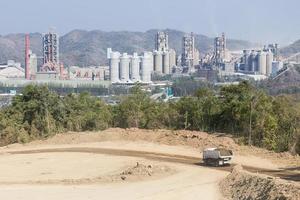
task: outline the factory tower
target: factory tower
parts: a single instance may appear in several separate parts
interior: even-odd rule
[[[223,32],[221,37],[217,37],[215,38],[214,51],[214,63],[217,65],[219,65],[223,63],[226,57],[226,43],[225,32],[224,34]]]
[[[155,49],[153,53],[153,64],[154,68],[153,71],[159,74],[169,74],[172,72],[172,68],[176,65],[176,54],[175,50],[171,49],[169,49],[169,40],[168,33],[166,32],[157,32],[155,39]]]
[[[155,49],[157,51],[165,52],[169,50],[168,34],[165,32],[159,32],[156,34],[156,38]]]
[[[187,67],[190,69],[192,69],[192,67],[198,64],[199,60],[199,52],[195,47],[195,38],[193,33],[189,34],[186,34],[183,38],[182,52],[181,63],[182,66]]]
[[[48,31],[50,32],[46,34],[43,36],[43,66],[42,71],[57,71],[57,73],[60,69],[59,61],[59,38],[57,34],[52,31]]]

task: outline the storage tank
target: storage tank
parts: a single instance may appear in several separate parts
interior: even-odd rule
[[[154,54],[154,66],[155,72],[160,73],[164,72],[163,71],[163,55],[161,51],[155,51]]]
[[[259,51],[258,54],[258,70],[261,75],[266,75],[267,69],[266,57],[266,53],[262,51]]]
[[[110,79],[112,83],[116,83],[120,82],[119,75],[119,71],[120,57],[120,53],[118,52],[111,52],[110,57],[110,64],[109,62],[110,70]]]
[[[195,49],[194,51],[193,66],[199,65],[200,57],[200,53],[198,49]]]
[[[142,58],[142,71],[141,75],[142,74],[141,78],[144,83],[150,83],[151,81],[151,73],[153,68],[153,64],[152,60],[153,58],[153,54],[150,52],[144,52],[144,54]]]
[[[169,52],[164,52],[163,55],[163,73],[166,74],[170,74],[170,56]]]
[[[137,53],[134,53],[132,58],[131,59],[131,64],[132,70],[131,81],[134,82],[139,82],[140,80],[140,58],[139,58]]]
[[[174,49],[170,49],[169,53],[170,57],[169,61],[170,63],[170,70],[171,68],[170,72],[175,65],[176,67],[176,53]]]
[[[272,65],[274,58],[274,56],[272,52],[267,52],[266,55],[266,66],[267,64],[266,70],[267,68],[266,73],[266,75],[269,76],[272,74]]]
[[[130,82],[129,74],[130,60],[129,55],[128,57],[127,53],[123,53],[121,57],[120,58],[120,78],[122,83],[126,83]]]
[[[249,67],[248,71],[250,72],[254,72],[256,68],[256,54],[254,50],[252,50],[250,54],[249,61]]]

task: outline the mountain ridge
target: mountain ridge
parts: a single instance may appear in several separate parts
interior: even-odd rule
[[[285,57],[288,57],[299,52],[300,52],[300,40],[296,40],[296,41],[289,45],[280,49],[280,53]]]

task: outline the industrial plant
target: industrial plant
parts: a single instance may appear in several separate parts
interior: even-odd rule
[[[155,80],[159,77],[168,77],[168,81],[181,76],[192,76],[215,83],[220,82],[233,81],[241,78],[259,80],[274,76],[285,68],[279,54],[279,48],[278,44],[270,44],[260,48],[252,49],[248,49],[238,52],[231,52],[227,47],[227,40],[224,33],[214,38],[212,46],[214,46],[208,54],[200,54],[194,32],[183,35],[182,40],[181,52],[176,52],[170,43],[172,39],[166,31],[158,31],[154,38],[152,50],[143,52],[125,52],[113,51],[111,47],[107,49],[107,65],[100,66],[87,66],[83,67],[75,66],[66,66],[60,61],[59,40],[59,36],[53,29],[48,32],[42,35],[42,55],[38,55],[33,52],[30,47],[30,34],[25,35],[24,41],[25,47],[25,67],[23,68],[20,63],[10,60],[6,63],[0,65],[0,75],[2,84],[9,85],[16,84],[21,87],[27,84],[34,83],[48,83],[62,84],[68,87],[75,88],[81,85],[104,87],[111,85],[132,85],[138,83],[149,85],[155,85]]]
[[[236,63],[236,68],[238,72],[248,73],[253,74],[258,74],[268,76],[270,76],[280,70],[283,66],[282,62],[277,61],[276,57],[273,53],[275,49],[264,48],[263,50],[259,50],[257,51],[253,50],[249,51],[250,50],[245,50],[243,51],[243,55],[239,62]]]

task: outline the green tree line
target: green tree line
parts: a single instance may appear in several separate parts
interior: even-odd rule
[[[238,85],[226,86],[217,91],[204,87],[200,88],[192,95],[183,97],[178,102],[155,102],[138,86],[131,89],[130,94],[121,98],[120,104],[112,106],[106,104],[101,100],[86,93],[78,94],[70,94],[61,98],[57,93],[49,91],[47,87],[29,86],[24,89],[21,95],[15,97],[11,105],[0,110],[0,145],[4,145],[17,142],[25,143],[35,139],[47,138],[57,133],[62,133],[68,131],[84,131],[103,130],[110,127],[154,129],[176,129],[197,130],[211,132],[220,132],[233,135],[242,143],[256,146],[279,152],[289,151],[300,153],[300,107],[288,96],[271,96],[261,91],[256,89],[247,82],[243,82]]]

